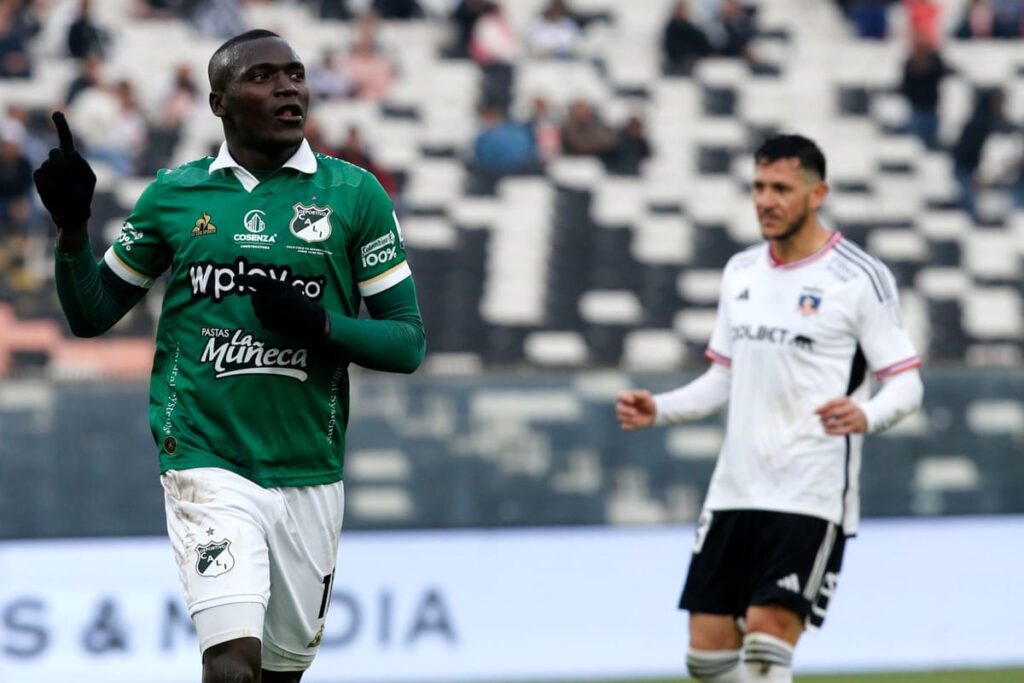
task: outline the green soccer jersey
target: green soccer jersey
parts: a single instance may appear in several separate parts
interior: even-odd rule
[[[348,404],[347,360],[338,348],[327,343],[306,345],[264,329],[256,317],[246,288],[236,282],[243,273],[261,274],[289,283],[333,313],[356,318],[362,298],[385,291],[409,277],[400,228],[388,195],[370,173],[338,159],[314,154],[306,142],[283,167],[259,180],[235,163],[224,144],[217,159],[205,158],[158,174],[139,199],[115,243],[104,256],[105,263],[121,280],[146,288],[169,266],[170,272],[157,333],[150,393],[150,423],[159,448],[161,471],[211,466],[231,470],[266,487],[323,484],[342,479]]]

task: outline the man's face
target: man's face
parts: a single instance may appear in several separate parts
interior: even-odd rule
[[[225,119],[225,125],[233,128],[240,142],[257,149],[290,147],[300,144],[303,139],[309,99],[304,66],[288,43],[278,38],[263,38],[243,44],[229,83],[224,92],[211,94],[211,106],[215,115]]]
[[[797,158],[785,158],[770,162],[756,164],[753,188],[753,197],[762,235],[765,239],[784,240],[796,233],[804,224],[811,213],[820,206],[827,192],[827,185],[813,174],[802,169]]]

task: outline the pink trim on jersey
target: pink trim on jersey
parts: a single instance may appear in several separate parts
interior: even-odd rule
[[[874,373],[876,379],[881,380],[894,376],[908,370],[920,367],[922,363],[918,357],[913,356],[893,364],[879,370]]]
[[[727,368],[731,368],[732,361],[729,357],[717,352],[709,346],[705,351],[705,357],[713,362],[718,363]]]
[[[796,261],[785,263],[778,259],[773,251],[771,242],[769,240],[768,253],[770,266],[774,268],[787,269],[791,269],[803,266],[818,260],[828,253],[837,244],[843,239],[843,235],[838,232],[834,232],[829,239],[820,249],[808,256]]]

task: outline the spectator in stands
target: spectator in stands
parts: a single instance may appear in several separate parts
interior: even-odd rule
[[[942,30],[941,21],[941,9],[935,0],[902,0],[906,11],[907,21],[914,45],[922,41],[933,50],[938,50],[941,43]]]
[[[618,133],[618,139],[615,151],[607,166],[610,173],[622,175],[639,175],[642,162],[651,155],[652,149],[645,132],[643,119],[639,115],[633,114]]]
[[[121,175],[128,175],[134,172],[138,155],[146,145],[148,130],[137,101],[133,87],[129,81],[121,81],[113,86],[94,88],[81,95],[72,108],[71,115],[91,157],[108,164]]]
[[[971,0],[967,6],[955,32],[956,37],[962,39],[983,39],[992,37],[994,32],[994,14],[988,0]]]
[[[11,0],[0,4],[0,78],[28,78],[31,74],[31,64],[28,48],[29,39],[39,30],[33,16],[20,0]]]
[[[67,37],[67,47],[69,55],[77,59],[84,59],[90,56],[104,57],[109,39],[107,31],[95,23],[91,15],[92,5],[91,0],[80,0],[78,14],[74,21],[69,26]]]
[[[309,70],[308,77],[311,94],[318,99],[325,100],[338,99],[347,97],[351,94],[352,86],[339,63],[337,52],[329,48],[322,51],[320,63]]]
[[[365,143],[360,129],[356,126],[349,126],[343,146],[333,155],[368,171],[374,175],[388,194],[394,200],[398,194],[398,186],[395,176],[381,165],[371,156]]]
[[[195,113],[199,95],[199,88],[195,82],[191,67],[187,64],[181,64],[176,67],[172,83],[162,102],[161,111],[162,115],[161,128],[176,131],[186,124]]]
[[[150,19],[154,19],[158,20],[175,18],[177,15],[175,11],[180,3],[175,0],[134,0],[132,8],[132,17],[143,20]]]
[[[941,80],[950,72],[941,56],[931,44],[927,36],[921,34],[917,37],[912,53],[904,64],[901,86],[901,91],[912,108],[907,130],[921,139],[929,149],[935,149],[938,145],[939,117],[938,110]]]
[[[1020,37],[1024,20],[1024,2],[1020,0],[992,0],[994,14],[993,31],[993,37],[1005,39],[1016,39]]]
[[[1006,125],[1003,116],[1004,94],[998,87],[979,92],[975,99],[975,105],[972,115],[965,125],[953,150],[954,170],[955,177],[960,189],[960,207],[969,214],[976,223],[980,220],[976,199],[976,191],[979,180],[977,172],[981,162],[985,143],[990,135]]]
[[[409,20],[424,17],[424,12],[417,0],[373,0],[373,9],[382,19],[391,20]]]
[[[518,34],[506,17],[502,7],[496,2],[488,4],[484,14],[476,22],[469,48],[469,55],[482,67],[483,79],[480,101],[486,104],[493,104],[507,110],[512,100],[512,85],[514,77],[513,64],[522,53],[522,48]]]
[[[30,192],[32,186],[32,169],[31,162],[23,153],[14,134],[5,130],[0,140],[0,224],[13,232],[24,233],[31,215]]]
[[[499,105],[487,104],[480,109],[480,130],[473,141],[473,165],[475,170],[495,174],[531,172],[539,170],[539,162],[531,128],[527,125],[511,121]]]
[[[464,58],[469,56],[469,48],[477,20],[486,13],[490,4],[489,0],[460,0],[449,17],[455,28],[454,42],[447,51],[450,56],[456,58]]]
[[[79,74],[70,82],[65,99],[65,106],[70,106],[78,96],[88,89],[96,87],[100,85],[102,81],[102,67],[103,63],[100,55],[92,54],[81,61]]]
[[[755,33],[755,27],[751,14],[739,0],[723,0],[719,10],[717,24],[718,33],[717,54],[727,57],[742,58],[752,65],[755,63],[750,45]]]
[[[674,4],[671,18],[665,26],[662,37],[663,61],[663,72],[668,75],[689,75],[698,60],[712,54],[712,46],[706,34],[690,17],[689,3],[685,0],[679,0]]]
[[[849,13],[857,32],[858,37],[868,40],[884,40],[888,34],[887,0],[858,0],[849,4]]]
[[[206,36],[214,38],[228,38],[244,31],[246,27],[239,0],[185,0],[186,13],[196,30]]]
[[[513,63],[520,55],[522,50],[518,34],[506,17],[501,5],[495,2],[487,4],[484,12],[475,23],[469,47],[469,55],[482,66]]]
[[[561,151],[562,143],[561,137],[562,133],[561,128],[562,124],[559,118],[552,110],[546,98],[539,96],[533,99],[529,123],[539,159],[543,163],[548,163],[557,158]]]
[[[527,33],[526,40],[531,54],[540,57],[568,58],[573,56],[577,45],[582,36],[580,26],[570,13],[564,0],[550,0],[543,13],[532,22]]]
[[[602,121],[590,102],[582,99],[577,99],[570,104],[567,120],[563,128],[562,138],[564,152],[569,155],[590,155],[597,156],[603,160],[608,160],[614,155],[618,141],[615,131]]]
[[[380,101],[386,96],[393,82],[395,74],[391,61],[379,49],[376,43],[376,31],[377,21],[375,16],[368,14],[360,22],[356,44],[343,62],[342,71],[356,97],[363,100]]]
[[[12,104],[7,107],[5,115],[0,124],[0,139],[9,137],[17,144],[34,168],[38,164],[47,158],[50,145],[49,139],[44,139],[34,128],[30,119],[29,110],[20,105]],[[49,126],[45,133],[49,135]]]
[[[347,21],[353,17],[353,14],[349,8],[347,0],[310,0],[315,7],[317,16],[322,19],[326,19]]]

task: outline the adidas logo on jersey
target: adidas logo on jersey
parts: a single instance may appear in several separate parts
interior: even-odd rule
[[[784,589],[797,593],[801,591],[799,579],[796,573],[792,573],[777,581],[777,586]]]
[[[749,288],[745,288],[736,298],[736,300],[749,300],[750,297],[749,292]]]

